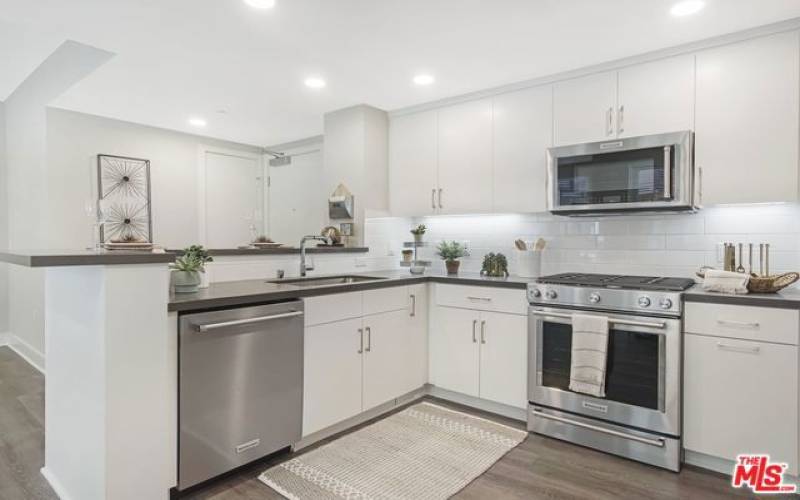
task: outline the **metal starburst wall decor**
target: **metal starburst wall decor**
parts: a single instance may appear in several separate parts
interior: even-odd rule
[[[104,222],[100,230],[100,237],[103,242],[111,241],[118,242],[144,241],[152,242],[152,227],[150,181],[150,160],[99,154],[97,158],[98,176],[98,191],[103,211],[102,217]]]

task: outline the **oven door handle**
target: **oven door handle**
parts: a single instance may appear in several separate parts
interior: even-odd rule
[[[634,326],[662,329],[666,327],[666,323],[662,322],[648,322],[618,319],[609,318],[608,322],[619,325]],[[540,316],[546,316],[562,318],[571,319],[573,315],[566,313],[551,312],[537,311],[535,310],[530,313]]]
[[[597,426],[570,419],[548,414],[535,409],[530,411],[534,416],[552,420],[562,423],[576,426],[626,439],[662,448],[665,446],[665,441],[663,438],[651,439]]]

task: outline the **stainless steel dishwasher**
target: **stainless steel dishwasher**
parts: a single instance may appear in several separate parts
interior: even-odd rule
[[[303,371],[303,301],[297,300],[267,305],[185,315],[179,319],[179,445],[178,490],[183,490],[296,443],[301,439]]]

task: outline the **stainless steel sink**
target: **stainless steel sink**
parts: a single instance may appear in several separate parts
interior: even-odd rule
[[[306,278],[300,278],[272,280],[268,283],[284,284],[301,287],[309,287],[352,284],[387,279],[383,277],[360,276],[354,275],[345,275],[341,276],[314,277]]]

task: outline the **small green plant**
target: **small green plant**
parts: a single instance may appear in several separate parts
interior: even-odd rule
[[[411,234],[415,235],[416,236],[420,236],[424,234],[427,230],[426,226],[423,224],[421,224],[416,227],[410,230]]]
[[[448,262],[456,261],[460,258],[468,255],[466,247],[462,244],[456,241],[442,241],[437,247],[436,255]]]
[[[493,277],[504,277],[509,275],[508,270],[508,263],[506,257],[501,253],[490,253],[485,256],[482,265],[482,269],[481,274]]]
[[[273,240],[268,237],[264,235],[260,235],[255,238],[254,242],[257,243],[273,243]]]
[[[177,258],[175,262],[171,266],[171,268],[178,271],[193,272],[205,272],[205,264],[213,261],[213,259],[204,247],[199,245],[193,245],[183,250],[184,251],[183,255]]]

